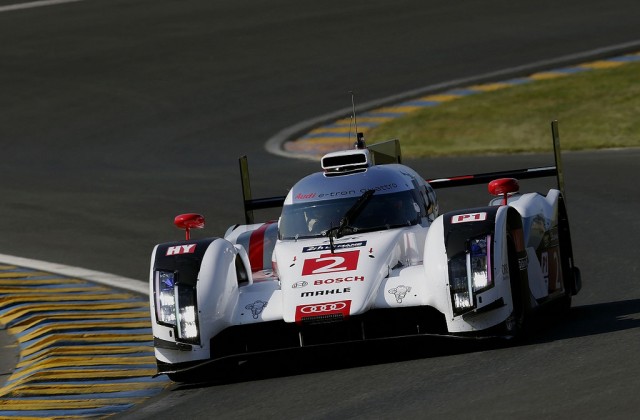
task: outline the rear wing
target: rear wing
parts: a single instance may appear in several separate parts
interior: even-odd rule
[[[520,169],[434,179],[426,181],[435,189],[447,188],[483,184],[499,178],[527,179],[556,176],[558,188],[565,197],[558,124],[555,119],[551,124],[555,165],[553,166]],[[246,225],[255,223],[253,211],[263,209],[282,207],[286,196],[281,196],[252,199],[247,156],[243,155],[239,160],[245,218]],[[373,152],[375,164],[401,163],[401,157],[399,141],[395,139],[389,141],[375,144],[368,147],[369,151]]]
[[[564,196],[564,181],[561,156],[558,125],[558,121],[554,120],[551,124],[553,142],[555,166],[519,169],[513,170],[494,172],[434,179],[427,181],[434,189],[465,186],[487,183],[494,179],[503,178],[527,179],[556,176],[558,188]]]

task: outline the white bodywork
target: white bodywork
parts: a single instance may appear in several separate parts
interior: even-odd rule
[[[199,342],[178,348],[158,344],[155,351],[157,360],[162,363],[175,364],[207,360],[211,357],[211,339],[230,327],[264,323],[274,321],[300,326],[305,320],[320,316],[349,319],[377,309],[417,307],[431,307],[441,313],[446,325],[446,333],[453,334],[485,330],[505,322],[513,312],[507,249],[508,218],[513,216],[515,209],[522,221],[523,245],[526,250],[529,290],[537,302],[555,294],[565,293],[562,284],[549,286],[549,261],[561,258],[557,251],[542,250],[543,262],[538,257],[544,235],[558,226],[559,190],[550,190],[546,197],[536,193],[512,195],[507,206],[501,206],[500,198],[491,203],[497,210],[488,246],[492,255],[490,267],[493,287],[475,295],[475,308],[461,315],[454,315],[450,283],[445,229],[453,220],[468,224],[481,223],[483,211],[472,210],[430,217],[422,217],[419,223],[408,226],[369,232],[347,234],[334,240],[332,251],[329,237],[278,239],[278,223],[243,225],[229,230],[225,236],[211,241],[202,258],[196,285]],[[160,244],[154,248],[151,260],[150,288],[153,335],[160,343],[176,343],[176,327],[158,323],[157,293],[154,289],[154,267]],[[247,281],[239,282],[234,262],[239,257],[247,271]],[[389,165],[387,169],[415,178],[416,173],[403,165]],[[293,204],[298,193],[294,187],[285,201],[285,206]],[[554,282],[559,282],[562,276],[550,274]],[[358,184],[355,176],[349,185]]]

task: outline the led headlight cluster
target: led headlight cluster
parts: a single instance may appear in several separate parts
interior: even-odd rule
[[[182,340],[192,342],[198,340],[198,333],[197,320],[195,290],[191,287],[178,287],[178,307],[179,309],[177,318],[178,330],[178,335]]]
[[[189,285],[179,284],[176,273],[171,271],[160,271],[156,271],[154,288],[156,301],[156,320],[161,324],[173,327],[176,332],[176,340],[191,343],[198,343],[199,339],[196,298],[195,288]]]
[[[175,273],[171,272],[158,271],[156,274],[156,279],[155,290],[157,302],[156,303],[156,314],[158,322],[175,326],[176,319],[175,304]]]
[[[458,315],[468,311],[474,308],[476,304],[475,299],[475,295],[493,286],[493,281],[491,273],[491,235],[487,235],[481,237],[472,239],[466,242],[465,251],[450,259],[449,264],[449,273],[451,297],[453,305],[454,314]]]

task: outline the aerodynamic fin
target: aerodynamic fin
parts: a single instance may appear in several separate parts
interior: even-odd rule
[[[273,197],[254,199],[252,197],[247,157],[246,155],[239,158],[239,162],[241,177],[241,181],[243,193],[243,201],[246,224],[254,224],[254,217],[253,210],[267,209],[270,208],[282,207],[283,204],[286,197],[284,196]]]

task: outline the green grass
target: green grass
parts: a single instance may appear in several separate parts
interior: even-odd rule
[[[369,144],[393,138],[400,138],[404,157],[418,157],[452,155],[532,152],[549,151],[551,141],[550,121],[558,119],[562,150],[576,150],[640,146],[640,63],[629,63],[613,69],[594,70],[555,79],[541,81],[461,98],[419,111],[381,125],[366,133]]]

